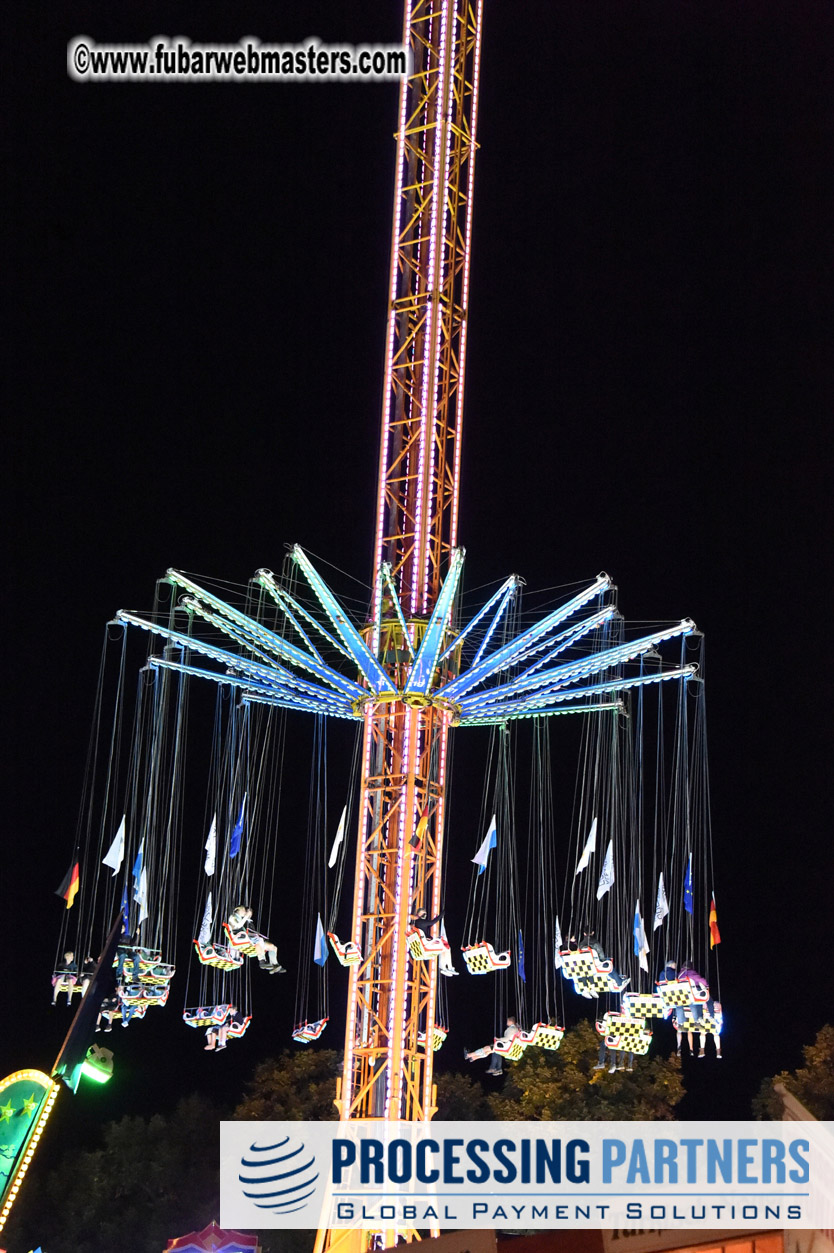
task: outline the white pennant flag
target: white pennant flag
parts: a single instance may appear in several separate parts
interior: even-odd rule
[[[206,854],[204,866],[204,871],[207,876],[213,876],[216,864],[216,834],[217,818],[215,813],[212,819],[205,846]]]
[[[653,926],[653,930],[660,926],[669,912],[663,879],[662,871],[659,876],[658,888],[656,906]]]
[[[330,853],[328,863],[328,868],[332,868],[335,864],[338,856],[338,852],[344,838],[347,814],[347,806],[345,806],[342,813],[338,826],[335,838]]]
[[[213,910],[212,899],[212,894],[209,890],[204,913],[198,937],[198,942],[204,946],[208,944],[210,940]]]
[[[596,894],[597,900],[600,900],[613,885],[615,878],[613,860],[613,841],[609,841],[602,869],[599,880]]]
[[[594,816],[586,843],[575,871],[575,877],[586,868],[589,863],[591,855],[595,850],[596,846],[597,822],[597,818]]]
[[[557,969],[563,965],[561,954],[561,950],[563,942],[559,919],[557,915],[555,922],[554,953],[554,964]]]
[[[485,837],[475,856],[471,859],[472,863],[479,866],[478,875],[480,876],[486,868],[487,863],[490,851],[497,846],[497,832],[496,815],[493,815],[489,828]]]
[[[115,877],[123,861],[125,846],[126,824],[126,816],[123,815],[120,825],[111,845],[101,862],[111,868]]]
[[[147,872],[143,867],[139,880],[138,891],[134,893],[134,898],[139,905],[139,923],[141,924],[148,916],[147,896],[148,892]]]

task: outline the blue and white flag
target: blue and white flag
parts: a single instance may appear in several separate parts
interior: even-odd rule
[[[144,838],[140,845],[132,870],[132,876],[134,880],[134,899],[137,899],[136,892],[138,889],[138,882],[142,874],[143,862]]]
[[[314,954],[313,959],[316,965],[323,967],[328,958],[329,952],[327,943],[327,939],[322,922],[321,915],[317,914],[317,921],[314,945]]]
[[[692,854],[690,853],[688,860],[684,884],[684,890],[683,894],[684,900],[684,907],[687,913],[694,914],[693,895],[692,872]]]
[[[216,842],[217,816],[215,812],[212,819],[205,846],[206,855],[204,865],[204,871],[207,876],[213,876],[216,864]]]
[[[107,852],[102,860],[103,864],[112,869],[114,878],[120,868],[124,857],[126,826],[126,816],[123,814],[118,830]]]
[[[586,868],[589,863],[591,855],[595,850],[596,846],[597,824],[597,818],[594,817],[584,848],[575,871],[575,877]]]
[[[244,794],[239,814],[232,833],[230,844],[229,858],[234,859],[240,850],[241,840],[244,828],[244,819],[246,803],[248,794]]]
[[[645,971],[648,971],[648,967],[647,956],[650,950],[647,941],[643,922],[640,910],[639,898],[636,902],[633,928],[634,944],[634,954],[638,956],[640,968]]]
[[[660,926],[669,912],[662,871],[659,876],[656,904],[653,926],[653,930]]]
[[[609,841],[602,869],[599,880],[596,895],[598,901],[610,890],[613,885],[615,878],[613,859],[613,841]]]
[[[525,964],[525,957],[522,933],[521,929],[518,930],[518,970],[521,981],[526,983]]]
[[[559,919],[557,915],[555,922],[554,951],[554,964],[557,969],[563,965],[561,954],[563,942]]]
[[[479,867],[478,873],[480,877],[486,868],[490,851],[497,846],[497,832],[496,817],[494,814],[485,837],[475,856],[470,860]]]

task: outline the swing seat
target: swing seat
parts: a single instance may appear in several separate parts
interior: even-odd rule
[[[242,935],[238,938],[233,934],[228,922],[223,922],[223,929],[227,936],[232,949],[246,957],[253,957],[257,956],[257,947],[247,935]]]
[[[577,950],[561,951],[563,977],[573,982],[575,991],[581,995],[583,988],[597,995],[610,991],[617,991],[616,986],[611,977],[613,970],[613,960],[601,961],[590,947]]]
[[[199,940],[193,940],[200,963],[226,971],[236,969],[243,965],[243,955],[223,946],[211,944],[202,945]]]
[[[470,974],[485,975],[495,970],[509,967],[511,963],[511,955],[509,951],[502,953],[496,953],[489,942],[480,942],[477,944],[464,947],[461,951]]]
[[[231,1008],[229,1004],[191,1009],[184,1009],[183,1014],[183,1020],[189,1026],[195,1028],[203,1028],[222,1025],[229,1013]]]
[[[245,1033],[251,1021],[251,1015],[247,1015],[241,1023],[230,1023],[227,1029],[227,1038],[241,1038]]]
[[[709,989],[705,984],[695,983],[691,979],[686,978],[681,980],[662,982],[657,982],[657,992],[666,1008],[685,1007],[695,1004],[705,1004],[709,997]]]
[[[445,951],[451,951],[449,944],[440,937],[436,938],[427,937],[419,928],[411,927],[406,930],[405,934],[406,942],[413,960],[427,961],[437,958]]]
[[[170,990],[169,985],[148,985],[140,983],[127,984],[121,998],[125,1004],[136,1006],[164,1005],[167,1001]]]
[[[664,1016],[664,1005],[662,997],[657,993],[643,993],[626,991],[622,995],[622,1004],[624,1012],[633,1017],[656,1017],[660,1018]]]
[[[329,1019],[326,1017],[313,1023],[306,1022],[293,1030],[292,1035],[293,1040],[299,1043],[308,1043],[317,1040],[322,1034]]]
[[[643,1055],[647,1053],[652,1039],[652,1031],[647,1027],[644,1018],[633,1018],[625,1012],[608,1011],[604,1014],[603,1019],[595,1023],[597,1032],[605,1037],[605,1046],[613,1051],[622,1051]]]
[[[65,972],[56,971],[53,975],[52,980],[52,987],[58,987],[59,992],[67,993],[70,997],[82,991],[79,975],[69,974]]]
[[[143,983],[155,983],[168,982],[173,976],[175,972],[175,966],[167,963],[140,962],[140,971],[139,980]]]
[[[560,1047],[564,1034],[564,1028],[540,1022],[534,1025],[530,1032],[520,1032],[521,1037],[525,1044],[529,1046],[541,1047],[546,1049],[555,1050]]]
[[[432,1047],[433,1051],[437,1051],[441,1048],[447,1037],[448,1033],[448,1028],[435,1024],[432,1034]],[[426,1040],[426,1033],[422,1031],[417,1033],[417,1043],[425,1046]]]
[[[685,1016],[684,1021],[680,1030],[688,1032],[699,1032],[715,1036],[720,1036],[723,1025],[723,1016],[709,1016],[705,1014],[701,1019],[696,1019],[688,1015]]]
[[[527,1045],[523,1037],[524,1033],[517,1031],[510,1037],[503,1037],[495,1040],[492,1052],[513,1061],[520,1059]]]
[[[328,932],[327,935],[334,952],[340,964],[347,967],[360,964],[362,956],[360,949],[353,941],[348,941],[342,944],[335,933]]]

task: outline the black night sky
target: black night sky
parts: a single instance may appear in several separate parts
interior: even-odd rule
[[[763,0],[486,0],[462,489],[462,533],[470,589],[516,570],[536,589],[611,572],[627,619],[693,618],[706,633],[716,886],[720,899],[726,1061],[686,1079],[711,1117],[745,1117],[761,1076],[799,1064],[801,1048],[832,1015],[831,699],[825,634],[831,621],[830,520],[834,12],[828,4]],[[29,1064],[49,1069],[69,1021],[66,1009],[51,1010],[49,980],[63,905],[53,894],[71,855],[104,624],[119,607],[144,608],[168,565],[243,583],[260,565],[280,569],[285,543],[296,541],[364,581],[370,576],[397,93],[394,84],[102,85],[71,83],[65,71],[67,41],[77,33],[116,43],[165,34],[231,41],[252,33],[265,41],[398,42],[401,4],[298,3],[55,2],[14,13],[4,53],[7,112],[6,361],[5,766],[0,889],[7,947],[0,1075]],[[83,1100],[91,1120],[162,1108],[196,1085],[233,1099],[257,1059],[289,1044],[293,990],[273,979],[263,1024],[223,1058],[206,1057],[180,1022],[178,997],[115,1040],[119,1081]],[[449,1065],[468,1041],[457,1031]],[[278,948],[294,943],[288,918]],[[326,1043],[341,1048],[341,1021]]]

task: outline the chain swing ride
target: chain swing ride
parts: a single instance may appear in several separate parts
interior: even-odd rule
[[[109,626],[77,859],[81,866],[79,907],[67,913],[58,948],[87,956],[121,910],[120,992],[111,1016],[126,1023],[170,999],[177,940],[177,898],[183,874],[196,869],[193,958],[186,982],[184,1021],[230,1043],[253,1025],[253,993],[271,987],[252,971],[282,971],[271,941],[278,867],[275,837],[288,711],[313,714],[313,747],[294,1038],[302,1046],[319,1038],[329,1022],[327,951],[347,984],[346,1056],[335,1102],[341,1119],[429,1120],[434,1112],[433,1054],[449,1031],[450,973],[478,975],[495,995],[496,1036],[480,1053],[518,1058],[527,1047],[558,1048],[564,1031],[566,991],[595,1002],[601,1044],[618,1068],[649,1049],[653,1020],[673,1016],[678,1033],[720,1034],[720,1008],[702,976],[718,933],[703,892],[712,880],[700,635],[690,619],[634,631],[619,615],[614,583],[603,573],[558,598],[532,619],[522,608],[522,580],[512,574],[474,612],[464,612],[458,514],[482,11],[482,0],[406,0],[404,33],[413,66],[400,91],[388,318],[371,600],[359,608],[336,596],[306,551],[294,545],[279,576],[263,568],[241,590],[169,569],[149,614],[121,611]],[[453,959],[444,924],[444,870],[449,851],[446,840],[451,731],[487,727],[490,744],[479,830],[469,821],[472,882],[460,956]],[[182,787],[190,685],[196,679],[216,684],[216,709],[201,865],[181,865]],[[550,766],[559,715],[580,728],[579,767],[567,848]],[[357,724],[353,776],[334,806],[342,814],[335,837],[328,807],[327,725],[334,717]],[[516,836],[517,723],[533,723],[526,848]],[[126,660],[127,627],[148,633],[150,648],[130,715]],[[368,1248],[373,1232],[321,1232],[317,1247]],[[351,854],[353,893],[347,931],[340,897]],[[648,969],[650,945],[663,969],[656,981]]]

